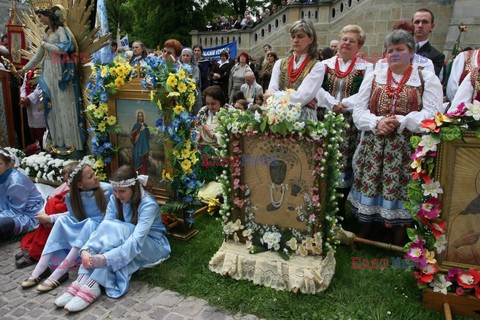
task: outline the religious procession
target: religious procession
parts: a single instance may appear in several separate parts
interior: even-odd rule
[[[0,2],[1,11],[5,10],[0,48],[0,283],[2,319],[68,317],[74,312],[89,318],[196,319],[478,319],[480,307],[480,48],[478,19],[480,10],[465,0],[408,1],[370,0],[283,1],[192,1],[152,4],[152,12],[146,12],[138,0],[36,0]],[[180,27],[170,20],[177,16]]]

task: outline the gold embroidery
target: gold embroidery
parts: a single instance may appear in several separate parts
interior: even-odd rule
[[[318,61],[315,59],[310,60],[305,67],[300,77],[293,83],[289,83],[288,70],[288,63],[290,56],[285,57],[287,58],[282,59],[280,69],[279,90],[284,90],[293,88],[296,91],[306,77],[311,71],[313,67]]]
[[[392,100],[387,96],[386,89],[386,85],[382,84],[379,84],[374,80],[372,88],[371,98],[378,96],[377,101],[373,101],[373,103],[371,112],[378,116],[388,116],[393,114],[398,115],[406,115],[413,111],[419,111],[422,109],[422,102],[421,87],[414,87],[407,85],[405,85],[401,92],[399,97],[396,102],[396,106],[394,109],[392,105]],[[412,101],[409,99],[413,94],[416,101]],[[415,102],[419,107],[415,109]]]

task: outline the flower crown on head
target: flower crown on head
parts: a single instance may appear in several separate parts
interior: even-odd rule
[[[11,160],[9,161],[14,163],[14,167],[18,167],[20,165],[18,157],[15,154],[8,150],[4,149],[0,149],[0,153]]]
[[[118,181],[114,181],[110,180],[110,182],[112,186],[114,189],[119,188],[124,188],[132,186],[134,186],[137,180],[139,181],[142,186],[146,186],[148,180],[148,176],[146,175],[139,175],[135,178],[132,178],[124,180]]]
[[[68,178],[68,185],[71,185],[73,181],[73,180],[79,172],[81,172],[85,166],[93,166],[92,162],[88,160],[82,160],[74,169],[70,174]]]

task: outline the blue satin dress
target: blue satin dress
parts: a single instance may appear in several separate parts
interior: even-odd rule
[[[14,233],[19,234],[27,232],[38,226],[38,222],[34,218],[43,207],[44,201],[41,194],[29,177],[13,168],[9,168],[0,178],[0,217],[5,218],[12,218],[15,223]]]
[[[94,191],[84,191],[80,193],[87,218],[81,221],[77,220],[72,210],[70,200],[70,194],[67,194],[65,199],[68,210],[68,214],[62,216],[55,222],[44,249],[42,255],[53,253],[51,261],[53,267],[59,266],[73,246],[74,247],[81,248],[86,243],[90,236],[96,229],[104,217],[97,205],[95,200]],[[101,182],[100,185],[104,191],[105,198],[108,202],[113,194],[113,190],[110,184]]]
[[[81,250],[88,250],[92,255],[103,254],[106,258],[106,267],[86,270],[80,267],[79,273],[87,274],[105,288],[106,294],[112,298],[119,298],[128,291],[130,277],[137,269],[153,266],[167,259],[171,251],[170,245],[166,237],[166,230],[163,224],[158,204],[148,193],[144,192],[138,210],[138,221],[136,225],[130,223],[132,215],[131,203],[123,204],[124,221],[118,220],[118,212],[115,197],[111,196],[105,218]]]

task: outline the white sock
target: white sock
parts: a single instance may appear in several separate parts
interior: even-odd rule
[[[32,273],[31,277],[32,279],[37,277],[41,275],[48,267],[51,256],[52,258],[53,253],[48,254],[42,255],[40,259]]]

